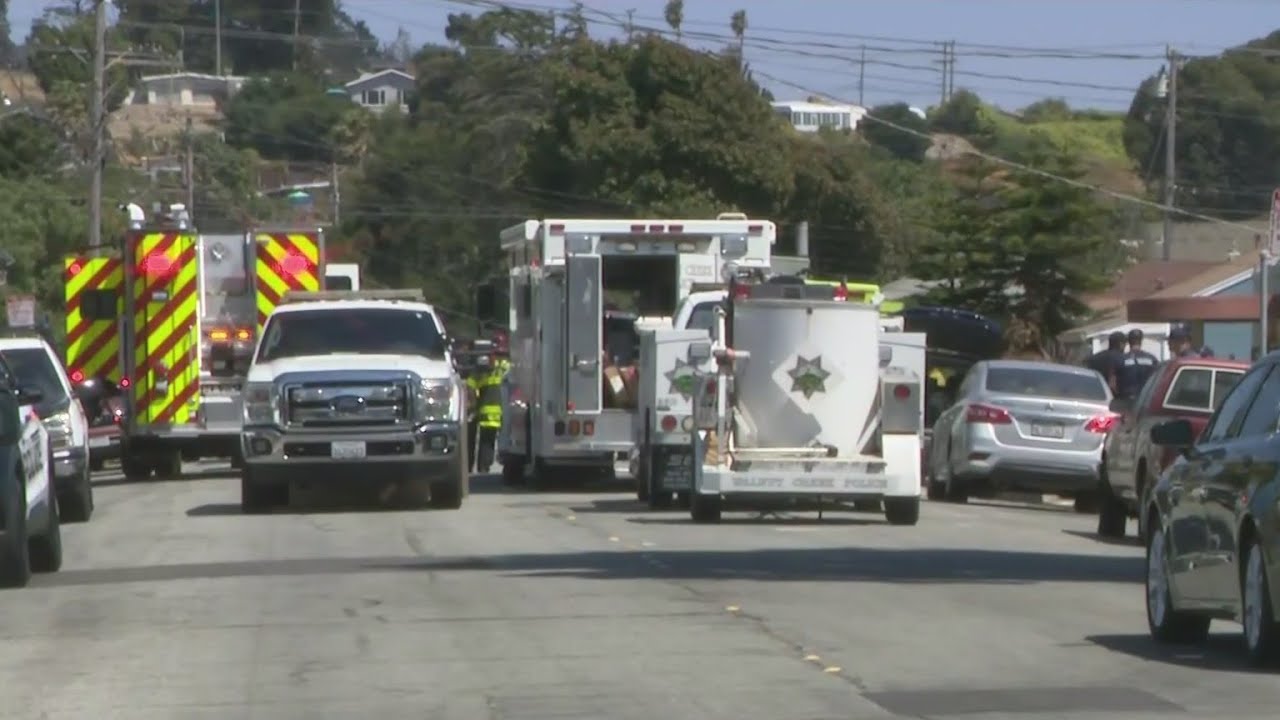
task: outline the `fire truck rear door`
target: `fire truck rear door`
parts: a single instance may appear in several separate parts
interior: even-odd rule
[[[566,371],[565,387],[567,406],[574,413],[598,413],[602,408],[602,370],[601,363],[602,341],[602,261],[600,255],[570,254],[565,259],[566,270],[563,336],[564,340]]]

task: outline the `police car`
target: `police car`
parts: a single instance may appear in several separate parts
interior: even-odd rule
[[[24,587],[28,582],[32,572],[54,572],[60,569],[62,562],[61,536],[56,496],[52,491],[52,459],[48,432],[32,407],[42,399],[42,393],[32,388],[19,386],[16,377],[6,364],[0,359],[0,587]]]

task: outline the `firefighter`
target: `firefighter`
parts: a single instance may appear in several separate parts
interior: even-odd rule
[[[1135,398],[1155,369],[1158,362],[1157,358],[1142,348],[1143,333],[1140,329],[1134,328],[1128,334],[1128,349],[1124,356],[1116,377],[1115,396],[1126,398]]]
[[[497,436],[502,420],[501,385],[506,372],[504,363],[500,361],[496,353],[491,352],[477,358],[477,368],[467,382],[473,391],[475,399],[475,451],[472,457],[472,470],[487,474],[493,462]]]
[[[1122,367],[1126,351],[1125,347],[1126,335],[1118,330],[1108,335],[1108,345],[1106,349],[1092,355],[1086,360],[1086,367],[1097,371],[1105,380],[1114,393],[1116,392],[1118,371]]]

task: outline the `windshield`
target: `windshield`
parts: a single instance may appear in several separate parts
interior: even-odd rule
[[[428,312],[403,309],[379,308],[324,309],[278,313],[269,319],[256,362],[271,362],[280,358],[348,353],[369,354],[419,355],[435,359],[444,359],[446,344],[433,315]]]
[[[58,372],[49,355],[43,348],[19,348],[0,351],[0,355],[9,366],[21,386],[37,388],[44,397],[36,407],[38,412],[42,414],[67,401],[68,395],[58,376]]]
[[[1024,368],[994,367],[987,370],[986,389],[994,393],[1056,398],[1094,402],[1105,402],[1109,397],[1100,376],[1046,368]]]

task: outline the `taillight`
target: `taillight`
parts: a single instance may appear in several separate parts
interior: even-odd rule
[[[1110,431],[1118,421],[1120,416],[1112,413],[1091,417],[1086,423],[1084,427],[1087,432],[1104,434]]]
[[[911,389],[909,385],[903,384],[899,384],[894,387],[893,393],[895,398],[899,400],[908,400],[911,396]]]
[[[1008,424],[1012,422],[1011,416],[1007,410],[998,407],[980,404],[972,404],[966,408],[966,422],[973,424]]]
[[[678,420],[673,416],[667,415],[662,417],[661,422],[661,427],[664,432],[674,432],[679,424]]]
[[[83,382],[85,376],[83,372],[79,370],[76,370],[71,373],[70,380],[74,383],[79,383]]]
[[[154,277],[164,276],[170,272],[173,266],[173,262],[164,251],[159,251],[148,254],[140,264],[144,274]]]
[[[221,328],[215,328],[208,331],[208,335],[210,339],[216,342],[223,342],[230,339],[230,333],[228,330]]]
[[[241,328],[236,330],[235,337],[237,341],[249,341],[252,337],[252,331],[246,328]]]
[[[734,285],[734,300],[744,300],[750,298],[751,294],[751,287],[746,284],[739,283]]]
[[[843,280],[840,285],[835,288],[833,295],[835,301],[847,301],[849,296],[847,285]]]
[[[121,389],[126,389],[130,387],[131,383],[130,379],[127,377],[122,377],[118,384]]]
[[[276,268],[279,274],[286,274],[292,276],[301,274],[307,271],[310,262],[303,255],[296,253],[289,253],[276,264]]]

